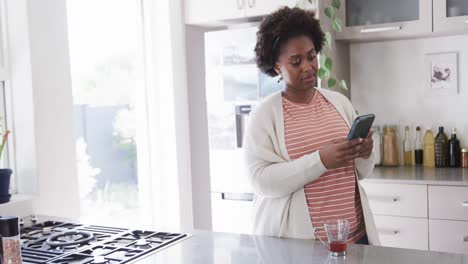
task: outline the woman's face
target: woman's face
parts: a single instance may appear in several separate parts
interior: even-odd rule
[[[279,57],[275,67],[276,72],[280,74],[283,78],[287,88],[297,90],[305,90],[310,89],[316,86],[318,66],[317,56],[313,42],[306,36],[300,36],[289,39],[281,48]]]

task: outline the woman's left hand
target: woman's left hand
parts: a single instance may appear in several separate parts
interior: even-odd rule
[[[359,158],[363,158],[365,159],[369,158],[372,153],[373,147],[373,141],[372,137],[373,133],[373,129],[370,129],[366,138],[364,138],[361,144],[362,144],[362,147],[359,153]]]

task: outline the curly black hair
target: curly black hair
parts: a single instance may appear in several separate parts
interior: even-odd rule
[[[316,19],[314,11],[309,11],[297,8],[282,7],[264,18],[261,23],[257,35],[257,42],[254,50],[257,67],[264,73],[273,77],[279,74],[274,70],[274,66],[278,60],[280,48],[290,39],[299,36],[306,36],[310,38],[314,44],[317,54],[321,51],[325,36],[320,26],[320,22]]]

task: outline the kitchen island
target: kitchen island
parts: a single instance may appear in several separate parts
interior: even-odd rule
[[[227,263],[234,264],[266,263],[270,264],[299,263],[309,264],[318,263],[381,264],[390,263],[427,264],[431,263],[456,264],[468,263],[468,255],[393,248],[387,247],[356,245],[348,245],[347,257],[329,257],[327,251],[320,242],[311,240],[304,240],[235,234],[215,233],[204,231],[192,232],[192,236],[177,243],[163,250],[148,256],[135,263],[144,264],[156,263],[187,264],[208,264],[212,263],[221,264]]]

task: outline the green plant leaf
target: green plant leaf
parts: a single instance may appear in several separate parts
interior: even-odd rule
[[[341,5],[341,1],[339,0],[333,0],[332,2],[332,6],[337,9],[339,9]]]
[[[334,9],[331,7],[326,7],[324,10],[325,15],[329,18],[332,19],[333,19],[334,13]]]
[[[333,63],[331,58],[327,57],[325,61],[325,67],[328,71],[332,71],[333,69]]]
[[[328,86],[328,88],[330,88],[334,87],[337,81],[335,81],[337,80],[333,78],[329,78],[327,82]]]
[[[319,69],[317,74],[320,79],[322,79],[326,76],[327,72],[324,68],[321,68]]]
[[[321,55],[320,53],[319,64],[320,62],[320,67],[325,67],[325,61],[327,57],[326,55],[322,53]]]
[[[345,80],[341,80],[339,83],[339,87],[345,90],[348,90],[347,84]]]
[[[330,32],[326,32],[325,35],[325,45],[327,48],[331,48],[331,43],[332,39],[331,39],[332,37]]]
[[[333,21],[333,22],[332,26],[335,31],[337,32],[341,32],[342,30],[342,23],[340,18],[336,17],[335,17]]]

